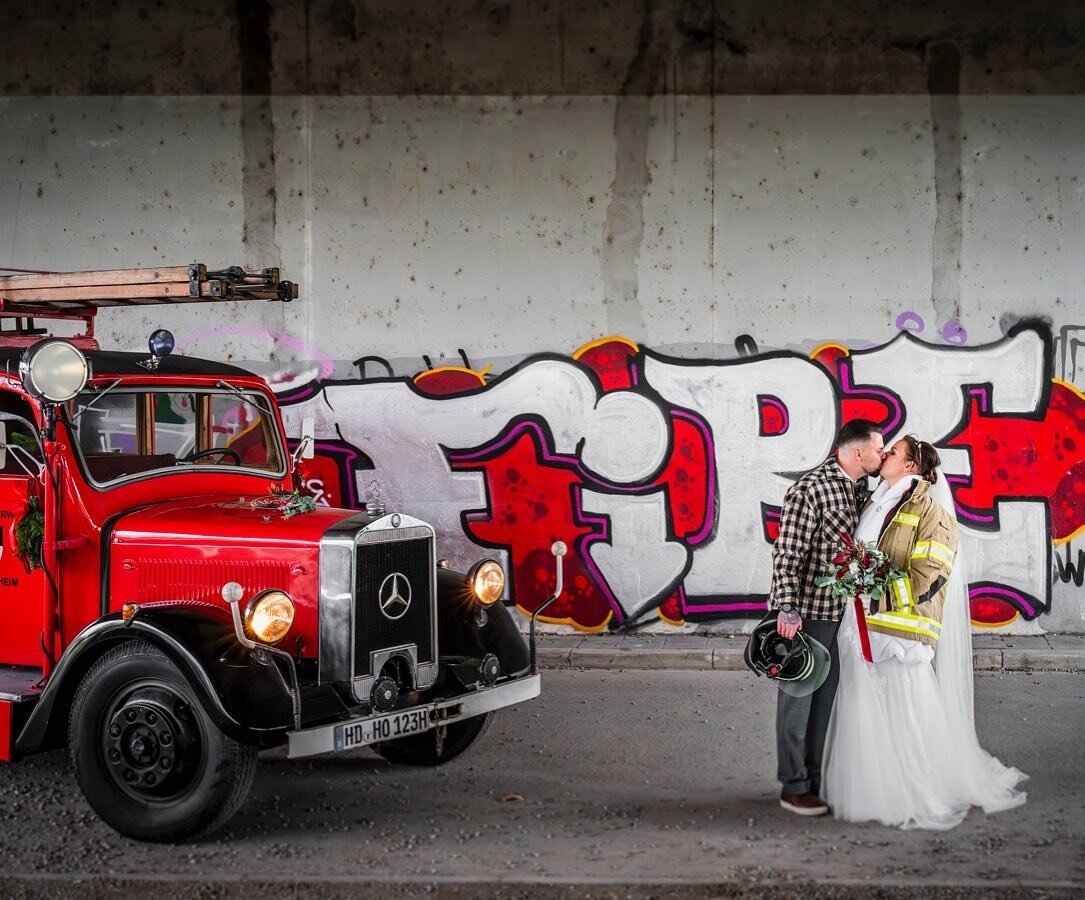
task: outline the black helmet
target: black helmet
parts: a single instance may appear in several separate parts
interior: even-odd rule
[[[799,631],[794,638],[788,639],[777,632],[777,616],[774,612],[755,627],[746,646],[744,657],[746,665],[759,676],[764,675],[774,682],[781,691],[796,697],[806,696],[819,688],[824,682],[830,670],[831,662],[827,649],[815,639]]]

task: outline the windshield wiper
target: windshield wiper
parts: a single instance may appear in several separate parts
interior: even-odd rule
[[[123,378],[118,378],[99,393],[86,405],[79,410],[74,416],[69,419],[69,422],[74,424],[75,421],[87,411],[89,410],[105,396],[122,382]]]
[[[227,389],[241,400],[255,409],[262,415],[266,415],[269,411],[261,406],[251,399],[241,390],[235,386],[221,380],[217,382],[217,386]]]

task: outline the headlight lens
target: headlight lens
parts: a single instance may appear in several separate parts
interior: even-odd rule
[[[293,623],[295,611],[291,598],[283,591],[273,590],[256,595],[249,603],[244,616],[245,631],[254,639],[269,644],[275,644],[284,637]]]
[[[85,386],[89,374],[87,359],[81,351],[69,342],[59,339],[46,339],[33,345],[26,350],[20,360],[19,369],[22,384],[31,396],[55,403],[64,403],[76,396]]]
[[[473,566],[468,574],[468,585],[479,602],[485,606],[491,605],[501,598],[505,585],[505,575],[500,564],[492,560],[483,560]]]

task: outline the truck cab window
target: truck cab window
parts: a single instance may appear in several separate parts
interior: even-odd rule
[[[0,420],[3,426],[5,443],[7,452],[3,454],[3,464],[0,468],[0,475],[26,476],[29,470],[33,471],[36,464],[41,464],[44,459],[37,427],[34,423],[34,413],[29,403],[19,396],[5,391],[0,393]]]
[[[87,391],[74,400],[77,446],[91,480],[103,484],[151,471],[196,466],[214,469],[237,468],[281,473],[285,459],[276,425],[265,398],[257,392],[162,390],[134,391],[116,390],[100,396]]]

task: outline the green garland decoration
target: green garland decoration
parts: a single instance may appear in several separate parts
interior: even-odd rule
[[[284,501],[280,508],[284,519],[289,519],[297,515],[314,511],[317,505],[314,498],[297,490],[293,490],[279,495]]]
[[[18,556],[28,573],[42,566],[42,546],[44,535],[44,517],[37,497],[30,496],[27,511],[14,527]]]

